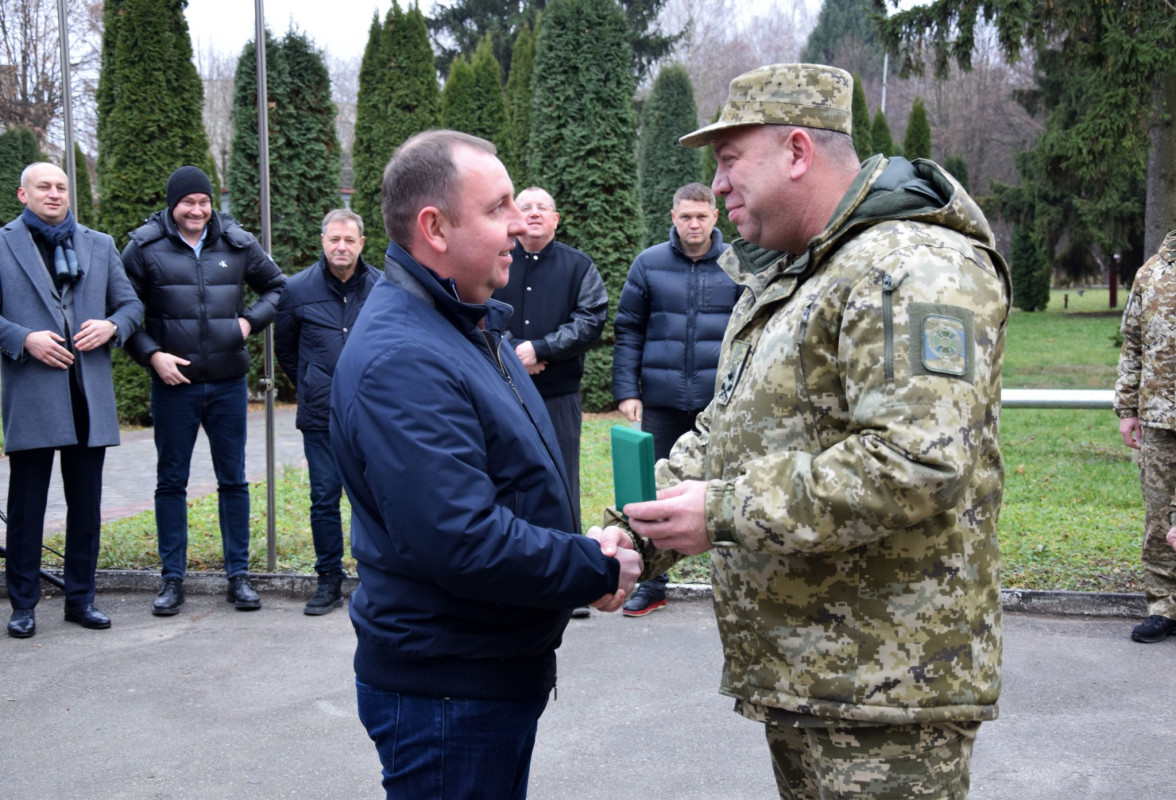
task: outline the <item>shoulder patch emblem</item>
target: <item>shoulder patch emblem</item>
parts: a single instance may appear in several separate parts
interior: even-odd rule
[[[970,382],[973,378],[975,338],[973,312],[969,309],[941,304],[926,304],[914,303],[909,307],[912,342],[918,344],[911,352],[912,374],[937,374],[962,378]]]
[[[946,373],[956,375],[963,375],[966,370],[966,360],[967,330],[963,320],[935,315],[930,315],[923,319],[923,364],[929,371]]]

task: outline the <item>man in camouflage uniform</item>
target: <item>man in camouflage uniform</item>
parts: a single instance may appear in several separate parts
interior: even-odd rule
[[[1145,527],[1142,555],[1149,616],[1132,630],[1132,640],[1145,643],[1159,642],[1176,632],[1176,552],[1165,543],[1165,535],[1176,523],[1176,473],[1176,348],[1176,230],[1168,233],[1158,252],[1137,271],[1121,324],[1122,342],[1114,409],[1120,420],[1119,430],[1125,444],[1140,451],[1139,461],[1145,509]]]
[[[1010,293],[1008,272],[980,209],[958,184],[933,162],[874,157],[860,166],[850,141],[852,82],[848,73],[824,66],[785,64],[756,69],[733,80],[720,121],[681,138],[685,146],[713,145],[719,168],[712,184],[741,234],[720,263],[745,290],[724,336],[715,399],[657,468],[659,500],[625,506],[648,577],[686,554],[710,551],[715,608],[725,655],[722,692],[736,698],[736,711],[764,723],[781,797],[964,798],[972,743],[980,722],[996,718],[1000,684],[1001,626],[996,529],[1004,473],[997,439],[1001,370]],[[608,529],[619,547],[629,545],[616,527]]]

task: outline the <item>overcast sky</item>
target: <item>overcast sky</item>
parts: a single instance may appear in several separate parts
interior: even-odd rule
[[[362,57],[372,17],[378,11],[382,18],[391,7],[391,0],[263,0],[263,8],[268,26],[274,35],[283,36],[289,28],[291,20],[331,57],[345,59]],[[255,3],[248,0],[190,0],[186,13],[194,51],[200,53],[211,48],[219,52],[237,55],[246,42],[253,38],[255,27]],[[742,0],[743,4],[760,14],[779,3],[789,3],[795,0]],[[437,0],[420,0],[420,6],[426,15],[431,13]],[[803,0],[818,9],[821,0]],[[409,0],[401,0],[401,8],[408,8]]]
[[[332,57],[349,59],[362,56],[372,18],[378,8],[382,16],[392,6],[389,0],[262,0],[267,25],[274,35],[283,36],[289,28],[291,21]],[[252,40],[255,30],[255,3],[248,0],[190,0],[186,13],[194,51],[199,53],[210,48],[225,53],[237,55],[246,42]],[[433,8],[432,0],[422,0],[421,7],[426,13]]]

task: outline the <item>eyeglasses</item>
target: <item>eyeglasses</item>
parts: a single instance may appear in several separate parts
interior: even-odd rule
[[[550,205],[542,203],[535,204],[533,203],[527,203],[519,206],[519,210],[524,213],[529,213],[534,210],[536,210],[542,213],[554,212],[554,207]]]

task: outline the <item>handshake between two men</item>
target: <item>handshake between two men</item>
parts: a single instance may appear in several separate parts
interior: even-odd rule
[[[703,481],[689,480],[659,491],[657,500],[626,504],[622,510],[633,532],[642,537],[657,550],[672,550],[683,555],[693,555],[705,552],[712,547],[706,532],[704,512],[706,485]],[[642,575],[645,566],[632,536],[622,527],[610,525],[604,528],[595,526],[586,534],[600,543],[602,553],[606,556],[617,558],[621,565],[620,577],[616,593],[603,596],[591,605],[601,611],[610,612],[620,609]]]

